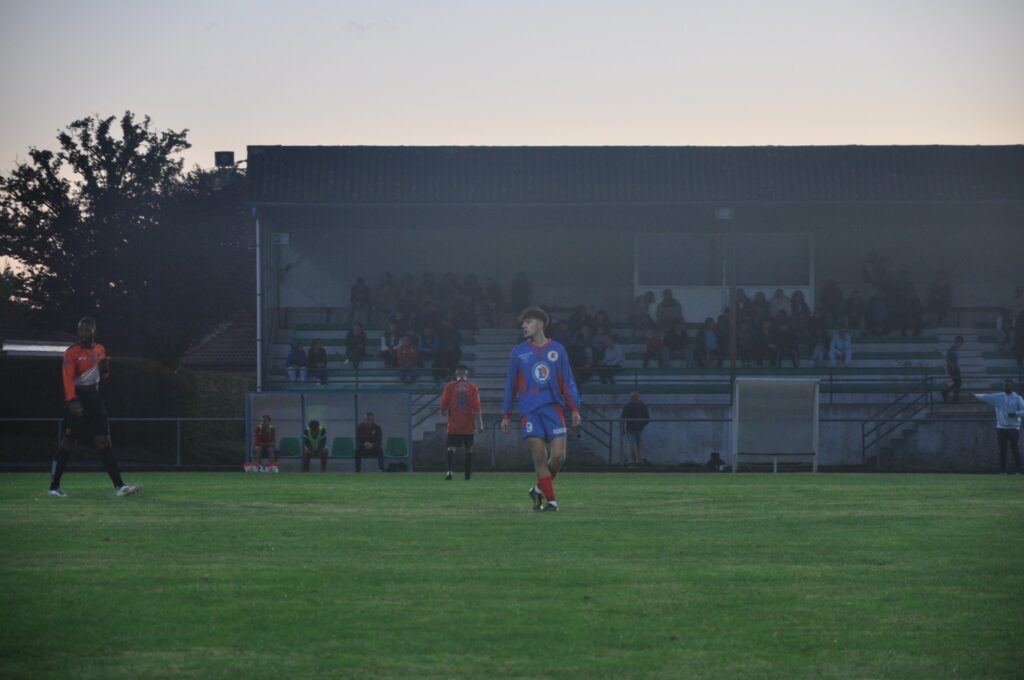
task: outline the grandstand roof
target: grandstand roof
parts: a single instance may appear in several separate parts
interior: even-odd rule
[[[256,330],[254,317],[244,311],[240,311],[229,320],[215,328],[212,332],[193,345],[180,360],[179,365],[185,368],[193,370],[255,372],[256,361],[255,342]]]
[[[321,147],[249,146],[248,171],[251,204],[260,206],[445,205],[548,205],[752,203],[1024,202],[1024,145],[1008,146],[654,147]]]

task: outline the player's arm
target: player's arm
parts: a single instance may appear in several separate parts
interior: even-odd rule
[[[984,393],[982,394],[973,394],[974,398],[978,400],[989,404],[994,406],[998,397],[999,397],[999,393]]]
[[[582,420],[579,409],[580,399],[580,395],[565,352],[564,347],[558,360],[557,371],[557,376],[559,388],[566,403],[571,412],[571,422],[573,427],[578,427]]]
[[[451,383],[450,383],[444,387],[440,401],[440,412],[442,416],[446,416],[450,406],[451,390]]]
[[[479,390],[475,385],[471,392],[471,411],[475,414],[477,422],[477,428],[479,432],[483,432],[484,428],[484,424],[482,414],[482,408],[479,394]]]
[[[503,432],[507,434],[510,430],[510,421],[512,408],[512,404],[517,392],[519,369],[518,361],[513,350],[510,356],[506,379],[503,400],[501,428]]]
[[[62,371],[63,384],[65,401],[71,413],[76,417],[82,415],[83,411],[82,407],[76,396],[74,380],[76,367],[76,353],[73,346],[65,350]]]
[[[107,354],[104,346],[98,343],[97,347],[97,351],[100,357],[98,364],[101,381],[108,379],[110,372],[110,366],[111,358]]]

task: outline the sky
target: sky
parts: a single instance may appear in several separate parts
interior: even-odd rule
[[[247,145],[761,145],[1024,144],[1024,0],[733,0],[709,1],[499,0],[336,1],[0,0],[1,175],[25,159],[29,147],[56,148],[56,133],[72,121],[90,115],[149,114],[156,129],[190,130],[186,165],[212,166],[214,150],[233,150],[243,160]]]

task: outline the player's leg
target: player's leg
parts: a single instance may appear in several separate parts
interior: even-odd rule
[[[464,471],[464,479],[468,480],[471,478],[472,470],[472,464],[474,449],[474,445],[472,439],[472,435],[469,435],[464,445],[465,464]]]
[[[1009,448],[1014,460],[1016,473],[1022,475],[1021,466],[1019,447],[1020,430],[1007,430],[1009,441]]]
[[[103,467],[112,481],[118,496],[129,496],[141,492],[141,486],[125,483],[122,478],[114,454],[109,434],[105,435],[97,434],[94,438],[94,444],[99,453]]]
[[[1009,429],[997,428],[997,437],[999,456],[999,464],[1000,472],[1005,474],[1007,470],[1006,463],[1006,451],[1009,444]]]
[[[320,455],[321,473],[326,472],[327,466],[328,452],[325,446],[320,449]]]
[[[74,428],[69,424],[64,427],[64,434],[51,463],[51,480],[49,492],[50,495],[62,497],[65,495],[60,486],[61,478],[67,465],[74,446],[75,439],[73,434]],[[65,423],[70,423],[67,419]]]
[[[355,468],[355,472],[361,472],[362,462],[361,464],[362,458],[362,451],[357,451],[354,456]]]
[[[539,510],[543,498],[551,499],[554,494],[550,469],[548,465],[548,452],[545,440],[538,436],[531,436],[526,439],[533,459],[537,480],[536,486],[532,489],[530,494],[533,500],[535,510]]]
[[[304,447],[303,451],[302,466],[302,472],[310,472],[310,467],[312,455],[312,451],[308,448]]]
[[[446,457],[447,463],[445,479],[449,481],[453,479],[453,465],[455,453],[455,443],[451,434],[447,435],[446,448]]]
[[[266,472],[277,473],[279,470],[277,465],[276,454],[276,448],[272,446],[266,447],[268,456],[269,464]]]

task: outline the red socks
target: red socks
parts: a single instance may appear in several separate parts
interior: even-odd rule
[[[555,494],[553,484],[553,476],[538,478],[538,486],[548,501],[555,501]]]

